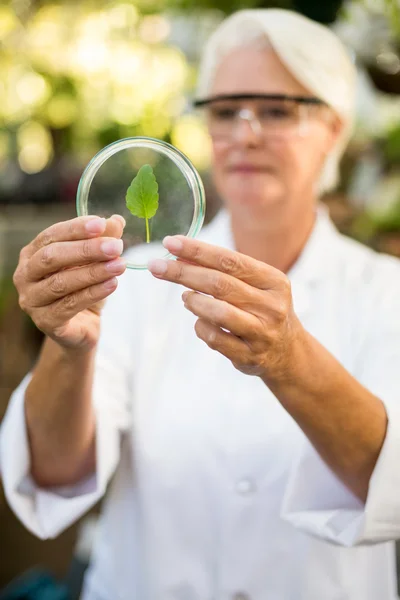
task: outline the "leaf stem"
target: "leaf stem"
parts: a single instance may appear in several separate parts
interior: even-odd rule
[[[147,218],[145,219],[146,223],[146,242],[149,243],[150,241],[149,223],[149,219]]]

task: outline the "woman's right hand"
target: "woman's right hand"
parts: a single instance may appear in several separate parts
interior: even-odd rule
[[[122,217],[115,215],[107,220],[96,217],[80,217],[53,225],[39,234],[31,243],[22,249],[18,266],[14,275],[14,282],[19,294],[19,302],[22,309],[29,315],[40,330],[64,348],[86,351],[95,347],[99,337],[101,308],[105,300],[117,287],[116,275],[120,275],[127,269],[124,260],[120,258],[123,248],[122,235],[125,224]]]

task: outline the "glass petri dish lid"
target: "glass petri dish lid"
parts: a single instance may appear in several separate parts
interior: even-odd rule
[[[179,234],[194,238],[198,235],[203,225],[205,213],[205,192],[200,176],[190,160],[181,152],[169,143],[148,137],[132,137],[122,139],[112,143],[98,152],[89,163],[82,174],[77,191],[76,206],[78,216],[96,215],[107,218],[115,214],[120,214],[126,219],[126,225],[123,236],[124,250],[128,268],[146,270],[148,261],[155,258],[173,258],[160,243],[165,236]]]

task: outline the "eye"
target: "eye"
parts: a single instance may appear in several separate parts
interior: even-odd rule
[[[272,120],[285,120],[290,119],[291,115],[291,111],[286,107],[277,105],[278,106],[267,106],[260,108],[259,116],[263,119]]]
[[[211,116],[215,119],[217,120],[224,121],[229,121],[234,119],[236,115],[237,111],[235,108],[231,107],[213,107],[210,111]]]

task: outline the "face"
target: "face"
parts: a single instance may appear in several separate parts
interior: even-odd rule
[[[265,210],[273,206],[291,203],[310,202],[310,197],[314,198],[314,190],[327,154],[334,144],[340,131],[338,120],[327,108],[314,106],[302,115],[306,120],[306,129],[301,133],[297,127],[288,135],[261,134],[248,120],[238,119],[229,136],[222,139],[212,135],[214,180],[218,191],[228,208],[250,209],[255,216],[263,214]],[[234,50],[222,61],[217,70],[210,95],[255,93],[306,96],[311,95],[288,71],[271,48],[248,47]],[[240,110],[257,112],[257,100],[244,100],[239,103]],[[208,114],[211,135],[211,125],[214,108],[210,106]],[[229,102],[224,109],[229,111]]]

